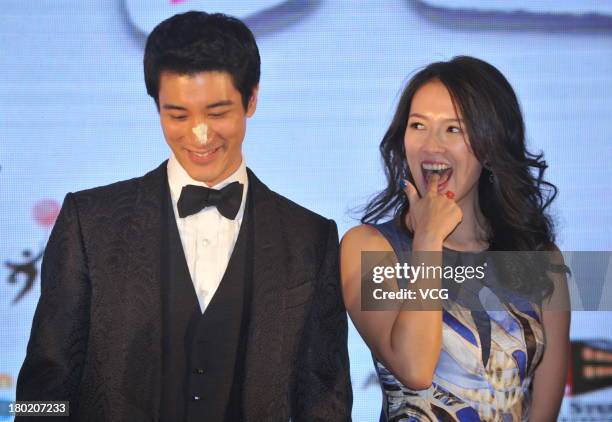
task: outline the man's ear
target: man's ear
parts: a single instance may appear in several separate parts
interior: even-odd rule
[[[256,85],[253,89],[251,97],[249,99],[247,106],[246,115],[247,117],[251,117],[255,112],[256,111],[258,95],[259,85]]]

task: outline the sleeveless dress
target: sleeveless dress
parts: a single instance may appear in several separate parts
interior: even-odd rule
[[[495,292],[495,288],[479,282],[469,307],[448,299],[443,306],[443,322],[441,351],[431,386],[424,390],[412,390],[406,387],[380,362],[373,357],[376,370],[383,394],[383,406],[380,421],[393,421],[527,421],[529,417],[532,378],[536,367],[542,357],[544,349],[544,337],[540,307],[523,299],[501,301]],[[408,232],[393,221],[373,226],[388,240],[400,262],[405,253],[411,251],[411,238]]]

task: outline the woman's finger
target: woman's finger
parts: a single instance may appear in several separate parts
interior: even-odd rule
[[[403,180],[405,186],[404,191],[408,199],[410,206],[413,206],[419,199],[418,191],[416,189],[408,180],[404,179]]]
[[[439,174],[435,173],[429,178],[427,189],[428,193],[437,193],[438,183],[438,182],[440,178]]]

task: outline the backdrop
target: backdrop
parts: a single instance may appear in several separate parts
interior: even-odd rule
[[[601,1],[461,1],[453,0],[322,1],[104,0],[2,1],[0,10],[0,268],[0,407],[14,399],[16,378],[25,354],[32,318],[39,294],[40,257],[65,193],[142,175],[169,156],[153,102],[146,94],[141,68],[145,37],[156,23],[175,13],[193,9],[225,12],[243,18],[256,33],[263,61],[258,111],[248,124],[245,151],[247,164],[273,189],[338,223],[341,235],[357,222],[351,212],[385,184],[377,148],[393,113],[400,90],[410,73],[431,62],[467,53],[496,65],[516,88],[525,116],[530,149],[543,151],[550,166],[548,177],[561,191],[553,209],[558,229],[558,244],[562,250],[612,250],[611,182],[608,178],[612,136],[612,3]],[[612,413],[612,315],[603,312],[573,313],[574,363],[561,418],[576,420],[610,420]],[[349,340],[355,421],[377,421],[381,397],[369,352],[352,327]]]

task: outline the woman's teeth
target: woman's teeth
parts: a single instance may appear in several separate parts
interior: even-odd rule
[[[439,186],[447,182],[450,178],[452,174],[452,168],[448,164],[436,163],[435,164],[429,163],[422,163],[422,172],[426,183],[429,183],[430,178],[435,174],[438,174],[440,178],[439,177],[438,186]]]
[[[436,171],[445,170],[450,168],[450,166],[446,164],[438,163],[430,164],[432,163],[423,163],[422,166],[424,170],[429,170]]]

